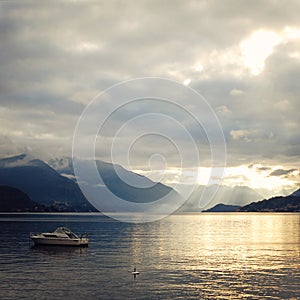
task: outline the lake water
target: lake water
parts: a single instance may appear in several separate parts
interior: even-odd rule
[[[173,215],[157,222],[140,224],[122,223],[101,215],[58,215],[54,214],[0,215],[0,299],[186,299],[300,299],[300,214],[262,213],[255,214],[249,213],[203,213],[199,214]],[[52,231],[59,225],[68,227],[76,233],[89,232],[90,244],[88,248],[66,248],[48,247],[30,248],[29,232]],[[134,278],[131,273],[134,265],[141,274]]]

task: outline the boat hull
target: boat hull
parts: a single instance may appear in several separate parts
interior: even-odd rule
[[[83,247],[87,247],[88,245],[88,239],[85,238],[81,239],[61,239],[57,238],[53,239],[49,238],[31,237],[32,242],[33,240],[34,245],[43,245],[52,246],[50,245],[57,246],[66,246]]]

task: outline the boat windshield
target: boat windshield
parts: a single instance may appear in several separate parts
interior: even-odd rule
[[[63,233],[67,235],[71,238],[78,238],[71,230],[65,227],[58,227],[55,231],[54,233]]]

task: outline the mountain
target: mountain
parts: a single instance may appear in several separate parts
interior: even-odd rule
[[[248,187],[244,186],[239,186],[231,187],[222,185],[218,187],[216,186],[199,186],[192,194],[184,205],[180,210],[186,212],[198,212],[209,209],[221,203],[225,205],[243,206],[252,202],[257,201],[263,198],[261,195],[254,190]],[[212,194],[216,191],[215,196],[208,202],[210,203],[205,203],[206,198],[202,200],[201,197],[204,192],[204,189],[207,189],[208,194]],[[198,204],[201,200],[200,205]]]
[[[300,197],[300,189],[297,190],[291,194],[292,196],[296,197]]]
[[[297,191],[288,196],[282,197],[284,196],[274,197],[267,200],[266,199],[261,201],[252,203],[242,207],[237,211],[250,212],[266,212],[264,211],[273,212],[300,212],[300,190],[297,190]]]
[[[140,202],[145,202],[145,203],[154,201],[173,190],[173,189],[163,184],[154,182],[146,177],[127,170],[119,165],[106,162],[100,160],[96,160],[96,166],[103,182],[114,194],[128,201],[142,203]],[[75,174],[73,164],[73,159],[69,157],[64,157],[62,158],[52,159],[47,163],[60,174],[69,178],[75,178]],[[91,186],[96,187],[99,183],[99,176],[95,177],[93,173],[90,173],[91,165],[94,161],[90,160],[84,160],[74,159],[75,163],[83,169],[85,177],[83,178],[78,177],[76,181],[88,183]],[[147,195],[144,194],[147,190]]]
[[[12,167],[13,165],[24,164],[24,161],[27,160],[28,160],[28,158],[26,154],[21,154],[21,155],[10,157],[2,159],[0,159],[0,168],[8,167]]]
[[[160,183],[155,183],[146,177],[127,170],[119,165],[97,160],[95,164],[103,181],[99,183],[99,177],[90,172],[93,161],[89,160],[74,160],[77,166],[83,169],[84,177],[75,179],[73,160],[67,157],[49,160],[49,164],[21,153],[21,155],[0,159],[0,185],[5,185],[17,188],[26,193],[35,204],[39,203],[55,211],[97,211],[86,199],[77,184],[88,186],[95,199],[95,203],[110,203],[115,196],[133,203],[148,203],[159,199],[172,192],[174,196],[174,208],[181,201],[175,202],[182,199],[172,188]],[[268,200],[259,201],[263,197],[255,191],[245,186],[230,187],[226,186],[199,186],[192,194],[186,202],[178,211],[183,212],[218,211],[231,211],[237,206],[241,206],[238,211],[299,211],[300,189],[287,197],[274,197]],[[209,203],[205,203],[205,199],[201,199],[205,189],[214,196]],[[111,210],[111,206],[101,208]],[[112,211],[118,211],[119,207]]]
[[[94,207],[86,200],[78,186],[74,181],[60,175],[46,163],[38,159],[32,159],[24,154],[3,159],[0,159],[0,184],[14,187],[23,191],[35,202],[47,206],[52,206],[53,210],[64,211],[96,211]]]
[[[156,183],[145,177],[129,171],[125,169],[121,166],[97,160],[96,165],[103,181],[99,183],[99,176],[96,176],[90,171],[93,161],[87,160],[75,160],[80,167],[84,172],[83,178],[74,178],[73,162],[71,158],[52,159],[48,164],[38,159],[33,159],[24,154],[0,160],[0,184],[14,187],[23,190],[34,201],[42,204],[51,208],[51,211],[95,211],[96,209],[87,201],[77,183],[78,182],[84,187],[89,186],[88,193],[96,207],[100,202],[102,211],[123,211],[121,207],[115,207],[111,205],[112,201],[117,197],[132,203],[148,203],[158,200],[172,192],[171,196],[174,196],[174,205],[183,198],[171,188],[160,183]]]
[[[146,198],[144,192],[140,189],[130,187],[117,176],[115,169],[116,169],[118,173],[126,182],[130,182],[134,185],[143,186],[152,186],[153,182],[146,177],[130,172],[119,165],[115,165],[98,160],[96,163],[105,184],[112,191],[118,196],[122,197],[129,201],[147,202],[154,201],[166,193],[170,192],[171,188],[159,183],[149,190]],[[220,203],[227,205],[243,206],[252,202],[257,201],[263,198],[259,193],[249,187],[243,186],[230,187],[226,186],[199,186],[192,194],[183,206],[178,209],[179,212],[199,212],[203,210],[208,209]],[[52,159],[48,163],[62,175],[66,176],[69,178],[75,178],[72,159],[68,157],[62,157],[64,158]],[[217,188],[217,192],[211,201],[208,203],[199,207],[199,201],[205,189],[207,189],[209,194],[213,193]],[[86,171],[85,173],[85,181],[88,181],[92,185],[96,186],[99,181]],[[91,161],[81,161],[80,164],[82,168],[89,169]],[[182,186],[179,188],[190,190],[191,186]],[[83,178],[76,178],[79,182],[83,180]]]
[[[46,209],[42,205],[38,204],[30,199],[27,194],[26,194],[20,190],[12,187],[6,186],[0,186],[0,211],[3,212],[16,212],[16,211],[20,212],[37,211],[42,211]]]
[[[153,201],[159,198],[163,195],[173,190],[169,187],[160,183],[156,184],[151,190],[148,190],[149,194],[145,198],[144,191],[130,187],[123,182],[117,175],[115,170],[117,170],[118,174],[127,182],[133,183],[133,185],[144,187],[147,186],[153,186],[154,183],[146,177],[129,171],[120,166],[98,160],[97,159],[96,164],[106,186],[117,195],[123,197],[129,201],[148,202]],[[252,189],[245,186],[228,187],[223,185],[218,187],[214,186],[199,186],[192,194],[182,207],[179,208],[178,212],[198,212],[204,209],[208,209],[220,203],[230,205],[243,206],[252,202],[257,201],[263,198],[263,196]],[[55,168],[59,173],[70,178],[75,178],[72,160],[73,159],[66,157],[49,161],[49,164]],[[199,201],[205,189],[208,189],[208,193],[210,194],[217,189],[217,192],[211,201],[207,204],[199,208]],[[85,171],[89,183],[95,185],[99,182]],[[89,167],[90,161],[81,161],[81,167],[88,169]],[[78,182],[84,179],[82,178],[77,178]],[[189,185],[182,188],[190,189]]]
[[[233,212],[238,211],[236,210],[240,208],[240,206],[230,205],[226,205],[221,203],[209,209],[202,211],[205,212]]]
[[[146,177],[127,170],[121,166],[101,161],[97,161],[96,163],[99,171],[106,186],[117,196],[127,200],[131,202],[146,203],[155,201],[170,193],[173,189],[163,184],[154,182]]]
[[[127,170],[119,165],[106,162],[100,160],[96,160],[96,166],[103,182],[99,185],[99,176],[94,177],[94,174],[90,173],[91,165],[94,162],[90,160],[84,160],[74,159],[75,163],[81,167],[84,172],[84,178],[77,177],[77,181],[81,183],[87,184],[93,189],[97,189],[99,195],[102,195],[107,188],[115,195],[129,202],[142,203],[149,203],[157,200],[172,192],[179,198],[180,196],[172,188],[160,183],[153,182],[149,178]],[[66,157],[49,160],[48,164],[57,170],[61,175],[75,178],[75,175],[72,158]],[[108,199],[111,196],[106,194]]]

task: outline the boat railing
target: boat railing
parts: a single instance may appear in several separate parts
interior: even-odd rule
[[[88,237],[88,233],[82,233],[80,236],[81,241],[83,239],[87,239]]]

